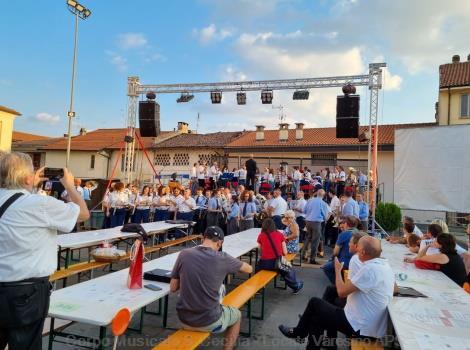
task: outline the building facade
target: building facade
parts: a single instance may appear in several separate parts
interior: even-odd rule
[[[20,113],[10,108],[4,106],[0,106],[0,150],[3,151],[9,152],[11,149],[13,138],[13,133],[14,121],[17,117],[21,115]]]
[[[453,56],[452,63],[444,64],[439,67],[439,96],[437,108],[437,120],[439,125],[447,125],[470,124],[470,53],[465,61],[461,61],[458,55]]]

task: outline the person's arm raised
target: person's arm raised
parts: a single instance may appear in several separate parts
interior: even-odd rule
[[[82,222],[86,220],[90,217],[90,214],[85,201],[75,188],[74,182],[74,178],[71,172],[67,168],[63,168],[64,174],[60,181],[64,187],[67,192],[71,202],[75,203],[80,207],[80,211],[76,222]]]

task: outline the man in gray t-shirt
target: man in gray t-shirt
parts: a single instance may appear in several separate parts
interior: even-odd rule
[[[219,251],[222,246],[224,235],[223,230],[216,226],[210,226],[205,230],[203,243],[199,246],[181,251],[177,259],[172,272],[170,286],[171,292],[179,291],[179,296],[176,306],[179,319],[183,324],[183,328],[192,330],[207,331],[217,333],[225,332],[225,340],[224,350],[233,349],[239,332],[241,315],[238,309],[220,304],[220,290],[225,277],[229,274],[239,272],[252,273],[252,266],[233,257],[223,252]]]

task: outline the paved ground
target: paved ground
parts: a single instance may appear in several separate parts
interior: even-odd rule
[[[298,314],[303,311],[310,297],[321,295],[328,282],[321,269],[316,266],[303,264],[301,268],[296,266],[297,276],[305,282],[305,286],[301,293],[293,296],[292,291],[275,289],[271,283],[266,291],[266,308],[264,321],[254,320],[251,338],[240,337],[237,349],[287,349],[301,349],[305,347],[281,335],[277,328],[280,323],[294,325],[298,319]],[[143,333],[129,331],[119,339],[119,349],[150,349],[173,331],[161,329],[161,316],[145,315]],[[74,324],[66,329],[69,333],[85,334],[91,337],[98,337],[98,328],[80,324]],[[171,295],[169,305],[169,312],[168,327],[178,327],[175,309],[175,297]],[[221,336],[213,336],[199,348],[210,350],[222,349],[221,342]],[[55,343],[53,349],[76,349],[78,347]],[[258,299],[254,305],[254,313],[259,310],[260,302]],[[48,336],[43,339],[43,348],[47,349]],[[242,322],[242,331],[248,325],[245,318]],[[137,326],[138,319],[134,319],[132,325]],[[108,338],[109,344],[112,349],[112,338]],[[239,283],[238,280],[232,283]],[[229,289],[234,288],[230,285]]]

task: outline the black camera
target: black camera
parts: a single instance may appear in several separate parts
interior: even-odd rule
[[[44,170],[44,177],[50,180],[57,180],[64,176],[64,172],[62,168],[52,168],[46,167]]]

